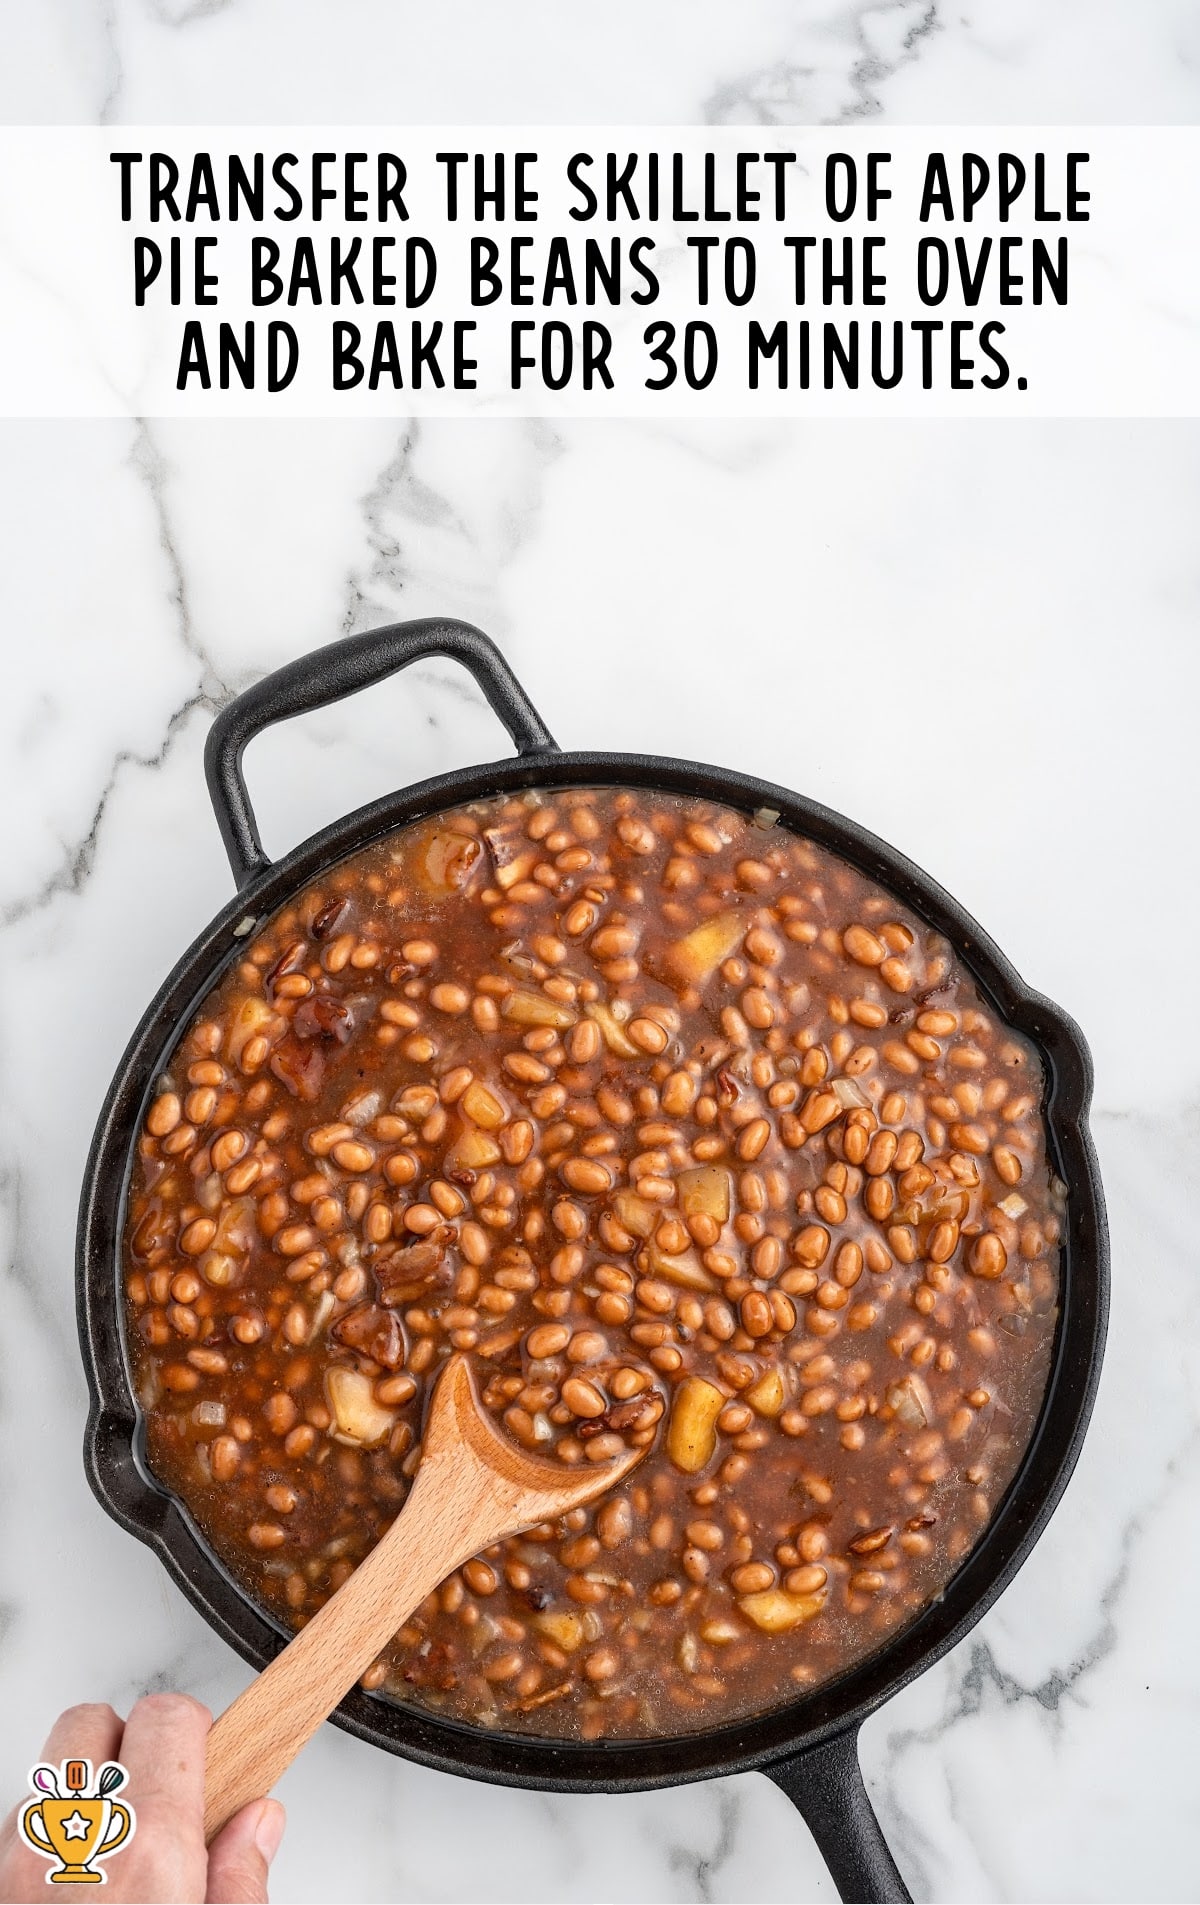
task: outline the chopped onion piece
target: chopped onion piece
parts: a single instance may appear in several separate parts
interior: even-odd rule
[[[226,1405],[218,1400],[201,1400],[193,1410],[193,1419],[199,1426],[220,1427],[226,1423]]]
[[[1028,1207],[1026,1202],[1015,1190],[999,1203],[998,1208],[1007,1216],[1014,1221],[1024,1214]]]
[[[321,1295],[315,1308],[307,1339],[309,1345],[315,1342],[324,1329],[325,1325],[336,1306],[336,1299],[331,1290],[326,1290]]]
[[[847,1077],[837,1077],[830,1082],[829,1088],[844,1110],[858,1107],[865,1108],[869,1106],[869,1099],[855,1079]]]
[[[531,971],[538,962],[523,947],[523,942],[518,938],[501,949],[500,956],[504,961],[520,970]]]
[[[763,807],[754,812],[753,823],[755,827],[765,831],[774,827],[780,818],[779,810]]]
[[[618,1016],[617,1007],[626,1003],[619,1000],[612,1005],[602,1001],[588,1002],[584,1008],[586,1014],[599,1024],[603,1038],[609,1050],[620,1057],[638,1059],[641,1055],[639,1049],[630,1041],[623,1029],[623,1020]],[[626,1004],[626,1017],[629,1008]]]
[[[157,1366],[149,1365],[139,1379],[137,1389],[137,1397],[140,1407],[148,1413],[156,1407],[162,1396],[162,1386]]]
[[[886,1393],[886,1400],[895,1412],[897,1417],[907,1428],[920,1429],[927,1427],[932,1419],[932,1404],[928,1389],[920,1377],[909,1377],[891,1387]]]

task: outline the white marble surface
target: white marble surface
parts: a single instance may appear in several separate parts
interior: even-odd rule
[[[8,0],[1,10],[0,119],[11,122],[157,122],[734,123],[851,121],[865,116],[920,123],[1171,123],[1195,120],[1200,21],[1190,0],[977,0],[969,8],[938,0],[613,0],[598,10],[575,0],[444,0],[436,8],[414,0],[115,0]]]
[[[1200,1463],[1195,1246],[1200,1057],[1188,1028],[1186,959],[1200,929],[1200,899],[1181,863],[1194,829],[1200,436],[1188,426],[871,427],[670,432],[623,426],[151,426],[41,424],[0,430],[0,478],[9,553],[0,580],[6,660],[2,799],[16,819],[0,877],[6,1327],[0,1340],[1,1784],[13,1791],[53,1711],[86,1693],[125,1705],[148,1685],[184,1685],[220,1706],[245,1676],[142,1550],[92,1504],[78,1462],[84,1403],[70,1297],[73,1205],[92,1120],[127,1033],[172,958],[226,897],[228,876],[202,789],[200,751],[212,703],[262,670],[351,626],[440,610],[468,615],[498,636],[563,744],[657,749],[742,764],[811,792],[889,834],[964,897],[1032,979],[1079,1015],[1098,1060],[1097,1132],[1112,1207],[1116,1302],[1096,1423],[1065,1504],[1021,1578],[969,1641],[867,1726],[863,1751],[874,1796],[918,1897],[1189,1899],[1200,1868],[1190,1753],[1200,1706],[1194,1615]],[[806,1828],[761,1779],[621,1800],[555,1799],[466,1786],[389,1760],[330,1730],[283,1781],[293,1823],[277,1866],[277,1899],[794,1899],[831,1894]],[[249,760],[268,848],[280,849],[348,806],[413,776],[503,751],[497,727],[462,676],[435,665],[261,740]]]
[[[219,1708],[246,1677],[141,1547],[109,1523],[87,1493],[79,1457],[85,1402],[71,1298],[74,1204],[92,1122],[129,1030],[176,953],[224,900],[229,880],[203,792],[200,751],[213,706],[268,667],[349,627],[436,611],[467,615],[499,638],[562,743],[671,751],[743,765],[817,795],[894,839],[966,900],[1029,977],[1079,1016],[1098,1061],[1096,1130],[1111,1207],[1116,1274],[1108,1361],[1092,1434],[1059,1516],[1016,1584],[963,1646],[869,1723],[862,1752],[875,1801],[916,1896],[935,1899],[1195,1899],[1200,1881],[1194,1754],[1200,1695],[1194,1612],[1200,1525],[1200,1323],[1195,1284],[1200,1057],[1187,1003],[1200,906],[1194,877],[1200,430],[1183,425],[683,427],[377,424],[0,425],[1,802],[10,822],[0,866],[0,1288],[0,1791],[14,1795],[49,1720],[68,1701],[184,1685]],[[1199,95],[1200,27],[1189,0],[980,0],[967,14],[935,0],[698,0],[582,7],[363,0],[14,0],[0,11],[0,117],[13,121],[360,120],[1193,120]],[[450,1782],[326,1730],[282,1783],[292,1822],[274,1872],[276,1900],[794,1900],[833,1895],[807,1831],[784,1797],[758,1777],[630,1799],[560,1799]],[[452,669],[435,666],[259,742],[249,769],[268,847],[280,849],[347,807],[410,778],[501,750],[492,717]]]

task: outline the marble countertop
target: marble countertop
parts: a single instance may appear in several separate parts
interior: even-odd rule
[[[915,1896],[930,1899],[1189,1900],[1200,1881],[1194,1754],[1200,1696],[1194,1610],[1200,1528],[1200,1312],[1195,1281],[1200,1074],[1186,962],[1200,935],[1200,892],[1188,867],[1197,797],[1200,431],[1184,424],[570,424],[565,423],[2,423],[0,797],[11,820],[0,870],[0,1288],[0,1790],[13,1795],[52,1716],[67,1703],[181,1685],[220,1709],[247,1677],[142,1549],[92,1502],[79,1459],[86,1396],[75,1336],[71,1270],[76,1192],[94,1118],[128,1034],[171,962],[226,898],[230,880],[203,789],[201,748],[214,708],[265,670],[337,634],[406,615],[461,614],[494,634],[561,742],[723,760],[799,788],[888,836],[962,898],[1028,977],[1080,1019],[1097,1058],[1096,1132],[1114,1232],[1114,1313],[1096,1417],[1077,1472],[1051,1528],[1016,1582],[962,1646],[868,1723],[861,1744],[872,1797]],[[938,3],[615,4],[597,16],[518,0],[502,9],[260,0],[44,0],[0,19],[0,114],[5,120],[382,120],[1169,120],[1195,117],[1200,40],[1193,8],[1165,0],[1131,11],[1116,0],[981,0],[968,22]],[[390,1759],[327,1727],[281,1784],[292,1820],[272,1877],[275,1900],[793,1900],[834,1896],[807,1830],[784,1796],[759,1776],[631,1798],[562,1798],[466,1784]],[[428,664],[380,690],[262,737],[248,768],[268,851],[282,851],[337,813],[408,780],[503,752],[503,737],[472,685],[447,664]]]

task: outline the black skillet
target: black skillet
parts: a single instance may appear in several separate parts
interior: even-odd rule
[[[146,1466],[123,1333],[121,1234],[128,1176],[143,1108],[181,1030],[256,924],[334,863],[391,829],[467,801],[534,786],[633,785],[707,798],[743,811],[777,809],[783,823],[845,858],[902,900],[949,941],[1006,1021],[1034,1043],[1045,1067],[1051,1157],[1069,1192],[1061,1261],[1062,1299],[1051,1376],[1036,1433],[1015,1480],[982,1537],[939,1599],[872,1656],[836,1679],[755,1718],[676,1738],[589,1744],[515,1737],[453,1723],[357,1690],[346,1696],[333,1719],[361,1739],[443,1771],[521,1787],[566,1792],[629,1792],[757,1769],[771,1777],[801,1808],[844,1900],[903,1900],[909,1897],[873,1812],[857,1762],[857,1730],[884,1701],[959,1642],[1008,1584],[1047,1525],[1079,1455],[1099,1376],[1108,1307],[1108,1246],[1101,1188],[1087,1121],[1092,1065],[1080,1031],[1062,1010],[1032,991],[958,903],[901,854],[851,821],[782,788],[724,768],[638,755],[560,752],[496,647],[466,623],[430,619],[383,628],[336,642],[265,677],[220,713],[205,750],[208,785],[239,892],[179,961],[147,1010],[121,1062],[99,1120],[83,1184],[77,1247],[78,1324],[92,1398],[84,1452],[89,1481],[109,1515],[151,1546],[208,1623],[259,1669],[279,1650],[283,1637],[215,1558],[182,1505],[155,1483]],[[243,748],[263,727],[345,697],[431,655],[453,658],[470,671],[517,746],[517,758],[434,777],[345,816],[274,864],[263,850],[241,768]]]

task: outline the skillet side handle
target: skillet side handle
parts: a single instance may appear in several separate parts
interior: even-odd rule
[[[498,649],[483,632],[464,622],[435,618],[390,625],[347,637],[311,652],[261,679],[224,708],[213,723],[205,746],[205,770],[210,796],[238,889],[269,869],[243,773],[242,758],[248,743],[266,727],[350,696],[430,656],[445,656],[468,668],[522,755],[556,750],[556,743]]]
[[[856,1728],[837,1734],[823,1744],[761,1768],[782,1789],[803,1814],[843,1901],[855,1901],[860,1905],[903,1905],[912,1900],[884,1837],[863,1781],[858,1758]]]

